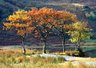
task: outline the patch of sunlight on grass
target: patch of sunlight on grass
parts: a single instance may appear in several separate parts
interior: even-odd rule
[[[96,62],[96,58],[79,58],[77,56],[75,60],[88,62],[88,61],[92,61]]]

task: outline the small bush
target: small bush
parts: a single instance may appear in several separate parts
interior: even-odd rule
[[[71,56],[79,56],[79,51],[65,51],[65,54]]]

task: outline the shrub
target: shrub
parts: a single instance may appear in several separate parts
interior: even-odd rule
[[[78,56],[79,55],[79,51],[65,51],[65,54],[71,56]]]

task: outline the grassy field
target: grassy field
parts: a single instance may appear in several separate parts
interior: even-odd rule
[[[86,44],[81,46],[81,47],[85,53],[87,57],[96,57],[96,46],[95,46],[96,45],[95,43],[94,44],[93,43],[89,45]],[[60,53],[60,52],[62,53],[62,45],[61,44],[52,44],[52,45],[49,45],[47,46],[47,53],[54,53],[54,52],[59,52]],[[42,48],[44,47],[42,45],[36,45],[36,44],[33,44],[32,46],[25,46],[26,48],[30,50],[35,50],[36,53],[40,52],[39,53],[42,53]],[[22,46],[19,45],[0,46],[1,49],[18,49],[19,48],[19,49],[22,49]],[[69,50],[73,51],[75,49],[75,46],[71,44],[66,44],[65,50],[66,49],[67,52]],[[38,52],[37,50],[39,50]],[[54,46],[53,45],[54,45]],[[70,46],[71,45],[71,46]],[[93,54],[94,53],[94,54]]]
[[[36,54],[41,54],[41,52],[40,51],[28,50],[27,48],[27,54],[25,55],[22,54],[22,50],[18,48],[19,49],[15,48],[17,49],[0,49],[0,68],[96,68],[96,67],[91,65],[87,65],[81,62],[84,61],[82,62],[86,61],[84,62],[89,61],[96,61],[96,58],[89,58],[91,59],[85,58],[77,58],[76,60],[72,61],[67,61],[62,57],[56,57],[58,58],[52,57],[40,57],[39,55],[34,57],[31,55]],[[80,62],[75,64],[73,62],[75,61],[76,61]]]

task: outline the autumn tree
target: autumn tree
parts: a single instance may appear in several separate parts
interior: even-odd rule
[[[80,49],[80,42],[86,40],[86,39],[90,39],[91,34],[90,31],[92,29],[89,28],[87,23],[85,22],[79,22],[81,21],[75,23],[73,24],[73,28],[70,32],[69,30],[68,32],[70,36],[70,41],[74,43],[77,43],[77,47],[76,48],[77,50]]]
[[[26,54],[26,50],[24,46],[24,41],[27,34],[28,36],[29,32],[30,34],[33,29],[33,27],[32,27],[30,22],[31,18],[28,16],[27,11],[21,10],[19,10],[15,12],[7,18],[7,22],[4,23],[4,29],[13,31],[17,33],[17,35],[19,35],[21,40],[22,40],[23,53]]]
[[[35,8],[34,8],[27,13],[29,14],[31,18],[31,22],[33,23],[35,30],[34,29],[35,35],[36,36],[42,39],[44,43],[45,44],[43,48],[43,52],[46,53],[46,39],[50,33],[51,33],[53,28],[59,29],[59,30],[61,34],[60,34],[63,41],[62,40],[63,49],[65,44],[65,40],[64,36],[65,38],[65,33],[66,31],[64,30],[67,30],[71,28],[70,22],[71,23],[72,23],[76,20],[76,16],[73,14],[69,12],[62,11],[58,11],[53,9],[44,7],[44,8],[39,9]],[[63,50],[64,52],[64,49]]]
[[[31,22],[33,27],[34,27],[34,29],[33,33],[34,37],[38,38],[42,41],[43,41],[44,44],[43,49],[43,53],[47,53],[46,52],[47,41],[46,40],[49,35],[52,31],[50,30],[53,28],[51,24],[49,24],[54,22],[52,15],[54,14],[54,10],[52,9],[46,8],[36,9],[38,8],[34,8],[28,12],[28,14],[31,18]]]
[[[68,35],[67,32],[72,29],[72,23],[76,22],[77,20],[76,15],[66,11],[57,11],[57,15],[55,19],[56,20],[58,20],[53,24],[56,29],[60,32],[60,35],[59,35],[62,40],[63,53],[65,50],[65,44],[66,36]]]

